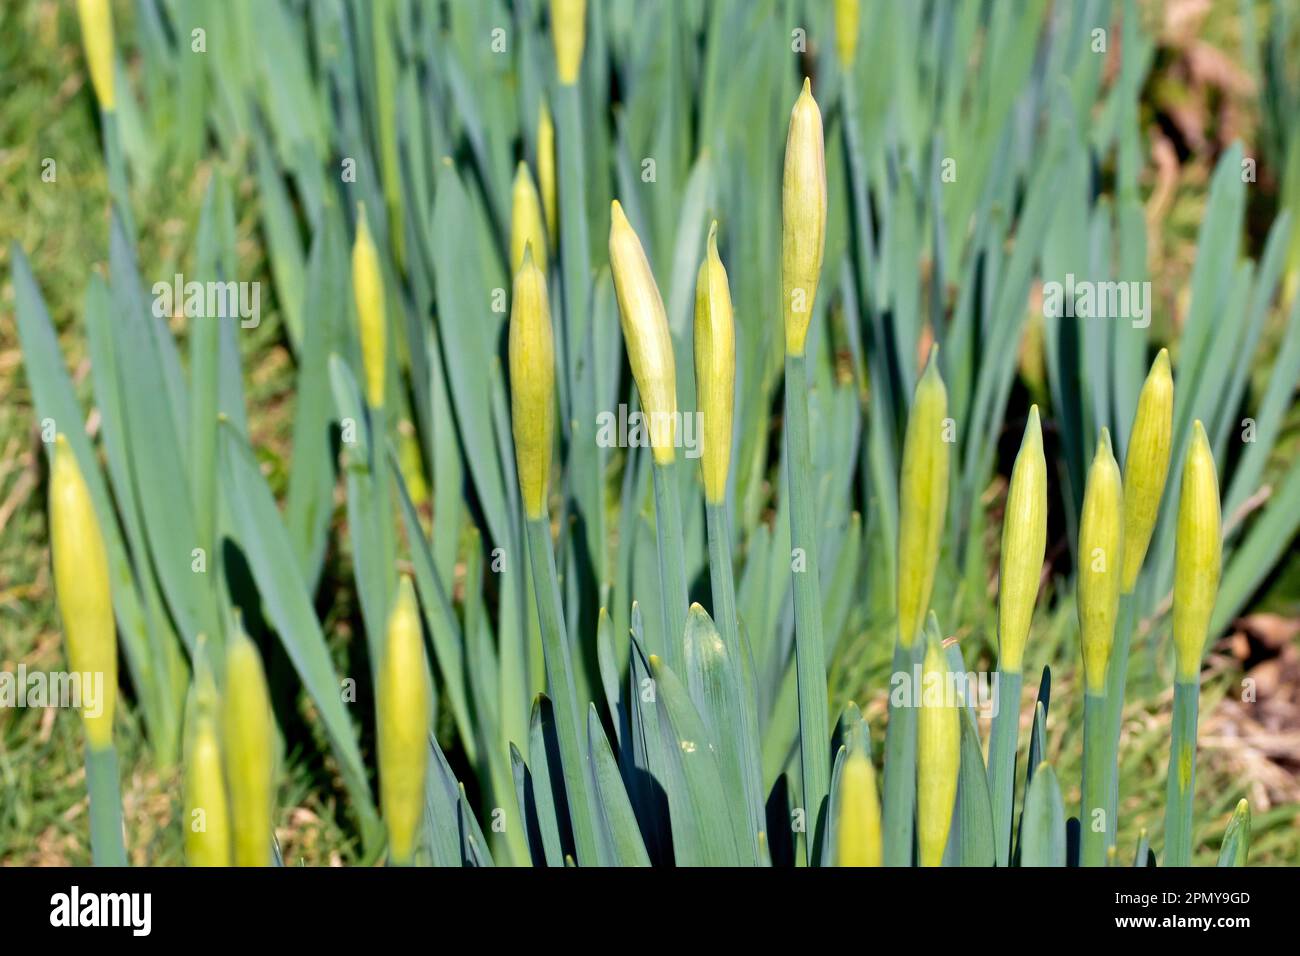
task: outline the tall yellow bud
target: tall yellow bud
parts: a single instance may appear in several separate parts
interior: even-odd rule
[[[931,351],[927,366],[916,387],[905,434],[899,487],[900,511],[898,566],[898,623],[900,640],[905,647],[910,647],[923,625],[928,611],[940,549],[940,541],[947,508],[950,455],[950,442],[946,441],[947,393],[937,365],[938,350],[936,345]]]
[[[1123,549],[1123,485],[1118,465],[1114,459],[1108,430],[1103,428],[1087,478],[1079,532],[1079,550],[1077,578],[1077,605],[1087,692],[1098,695],[1104,692],[1118,609]]]
[[[1047,475],[1038,407],[1034,404],[1030,411],[1021,446],[1014,464],[1007,497],[1002,534],[998,601],[999,666],[1003,671],[1019,673],[1022,669],[1023,653],[1030,627],[1042,572],[1047,530]]]
[[[377,726],[382,814],[388,830],[390,858],[396,864],[409,863],[413,857],[424,806],[424,788],[429,756],[428,734],[431,717],[431,691],[417,602],[409,576],[402,577],[397,601],[390,615],[384,656],[378,678],[378,715]]]
[[[876,788],[874,768],[868,756],[856,748],[846,756],[840,775],[838,815],[836,822],[836,865],[846,867],[878,867],[882,865],[881,821],[879,797]]]
[[[558,230],[555,135],[553,121],[546,102],[543,98],[540,106],[537,139],[537,160],[538,178],[550,245],[553,249],[557,244]]]
[[[1196,681],[1219,586],[1221,569],[1221,513],[1216,467],[1202,423],[1197,419],[1183,469],[1176,530],[1172,623],[1178,680],[1188,682]]]
[[[815,301],[823,258],[827,209],[827,193],[822,119],[818,106],[811,93],[809,80],[805,79],[803,89],[792,110],[788,131],[784,165],[782,197],[782,287],[786,348],[787,354],[802,355]]]
[[[609,255],[627,353],[640,398],[643,415],[647,421],[655,461],[663,466],[674,461],[677,406],[674,353],[665,310],[661,296],[639,238],[627,219],[619,202],[612,202],[609,241]]]
[[[114,67],[114,33],[110,0],[78,0],[77,8],[85,53],[93,87],[101,109],[105,112],[112,112],[115,108]]]
[[[512,269],[517,270],[523,261],[525,248],[531,245],[534,262],[544,275],[547,269],[547,237],[540,198],[526,163],[519,162],[512,192],[512,214],[510,240]]]
[[[225,693],[221,704],[222,730],[234,841],[234,863],[238,866],[265,866],[270,863],[273,827],[274,767],[274,746],[275,732],[271,705],[260,655],[250,639],[237,628],[227,647]]]
[[[709,231],[706,256],[698,271],[695,303],[694,338],[696,382],[699,408],[703,417],[701,463],[706,500],[714,505],[725,500],[732,440],[735,382],[735,349],[733,311],[727,274],[718,254],[716,240],[717,224],[714,220]]]
[[[352,277],[364,371],[367,401],[372,408],[383,408],[385,397],[386,359],[386,318],[384,282],[379,256],[368,223],[363,204],[358,204],[358,220],[352,255]]]
[[[1168,351],[1161,349],[1152,365],[1140,394],[1124,465],[1124,558],[1122,584],[1123,593],[1132,593],[1148,549],[1166,483],[1171,453],[1174,394]]]
[[[49,485],[49,515],[53,573],[57,602],[63,623],[70,668],[98,686],[98,702],[83,698],[82,717],[88,743],[92,749],[101,750],[112,744],[112,728],[117,692],[117,643],[105,546],[91,497],[75,455],[64,434],[56,435]]]
[[[551,0],[550,6],[552,35],[558,78],[562,85],[573,85],[577,80],[581,64],[585,37],[586,0]]]
[[[509,360],[512,401],[512,424],[520,489],[526,515],[531,519],[542,517],[546,513],[547,491],[555,429],[555,364],[553,335],[545,277],[533,261],[530,247],[526,247],[521,265],[514,278],[509,334]]]
[[[191,866],[229,866],[231,859],[231,836],[229,810],[220,743],[218,719],[220,711],[219,697],[210,672],[200,663],[196,668],[193,688],[187,708],[184,768],[184,816],[182,820],[186,861]]]
[[[860,12],[860,0],[835,0],[834,14],[835,26],[835,44],[841,66],[847,72],[852,66],[856,52],[859,34]]]
[[[941,865],[949,834],[957,790],[960,754],[960,719],[957,702],[949,692],[946,659],[939,641],[931,638],[928,642],[922,670],[922,686],[916,692],[920,705],[917,730],[917,835],[920,866],[931,867]]]

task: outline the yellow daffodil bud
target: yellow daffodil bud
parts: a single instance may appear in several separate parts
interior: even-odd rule
[[[577,80],[581,64],[585,37],[586,0],[551,0],[550,8],[552,36],[559,82],[563,85],[573,85]]]
[[[216,688],[209,671],[201,664],[196,667],[195,682],[187,709],[184,767],[184,816],[182,820],[186,861],[191,866],[229,866],[231,859],[231,839],[229,811],[220,744],[218,721],[220,703]]]
[[[998,601],[999,667],[1004,671],[1018,673],[1022,670],[1023,653],[1031,622],[1040,582],[1045,551],[1047,524],[1047,473],[1038,408],[1035,404],[1031,409],[1018,454],[1014,464],[1007,497],[1002,534]]]
[[[377,726],[382,814],[388,830],[390,858],[396,864],[408,863],[412,859],[424,809],[424,788],[429,756],[428,735],[431,717],[431,689],[417,602],[409,576],[402,576],[397,600],[389,619],[384,656],[378,678],[378,715]]]
[[[106,113],[115,110],[114,68],[114,33],[110,0],[77,0],[77,10],[85,53],[93,87],[101,109]]]
[[[548,237],[552,249],[556,246],[558,235],[555,135],[552,118],[546,102],[543,98],[540,106],[537,137],[537,166],[540,191],[547,227]]]
[[[222,699],[222,742],[225,750],[226,776],[229,788],[230,814],[234,835],[234,863],[238,866],[267,866],[271,861],[273,822],[275,729],[270,700],[260,655],[250,639],[237,629],[227,646],[225,694]]]
[[[352,254],[352,277],[365,379],[366,398],[372,408],[382,408],[385,398],[386,358],[386,321],[384,281],[379,256],[368,225],[364,205],[359,204],[357,229]]]
[[[512,193],[512,214],[510,240],[511,246],[511,265],[516,271],[523,261],[525,248],[531,244],[534,262],[544,275],[547,269],[547,240],[540,199],[527,165],[521,161],[518,165]]]
[[[1221,562],[1221,517],[1219,492],[1215,462],[1202,424],[1198,419],[1194,424],[1194,434],[1185,459],[1182,477],[1176,530],[1172,620],[1178,679],[1187,683],[1197,678],[1220,582]]]
[[[674,461],[677,408],[674,354],[664,304],[639,238],[627,219],[619,202],[612,202],[609,255],[629,363],[637,385],[643,415],[647,422],[655,462],[664,465]]]
[[[696,383],[699,407],[703,418],[701,460],[706,501],[716,504],[725,500],[732,440],[735,381],[735,350],[733,312],[727,274],[718,254],[716,240],[717,224],[714,220],[709,231],[706,256],[698,271],[695,304],[694,340]]]
[[[1173,383],[1167,349],[1161,349],[1152,365],[1140,394],[1124,465],[1124,558],[1122,582],[1123,593],[1132,593],[1144,561],[1156,521],[1168,473],[1172,441]]]
[[[943,525],[947,509],[950,454],[947,415],[947,392],[937,366],[937,346],[932,348],[927,366],[916,387],[905,434],[899,487],[900,511],[898,566],[898,617],[899,637],[905,647],[910,647],[923,626],[929,606],[939,554]]]
[[[957,702],[949,692],[946,659],[939,640],[929,639],[923,665],[917,732],[917,833],[920,866],[931,867],[941,865],[948,838],[956,798],[960,756],[960,718]]]
[[[71,671],[81,675],[83,683],[82,715],[88,744],[98,751],[110,746],[117,691],[117,642],[105,544],[91,497],[76,457],[64,434],[57,434],[49,482],[49,520],[54,582]]]
[[[547,492],[555,428],[555,363],[553,335],[545,277],[533,261],[530,247],[526,247],[521,265],[514,279],[509,334],[509,360],[512,401],[512,424],[520,489],[526,516],[532,520],[546,514]]]
[[[792,110],[785,151],[782,196],[782,290],[787,354],[802,355],[815,301],[823,258],[827,209],[827,193],[823,133],[821,113],[810,91],[810,82],[805,78],[803,89]]]
[[[836,50],[842,67],[846,72],[851,68],[855,57],[859,33],[860,11],[860,0],[836,0],[834,10]]]
[[[1079,530],[1079,551],[1077,576],[1077,605],[1087,692],[1098,695],[1104,692],[1118,609],[1123,540],[1123,488],[1119,468],[1114,458],[1108,429],[1103,428],[1087,478]]]
[[[860,750],[855,749],[846,756],[840,775],[838,817],[836,823],[836,862],[839,867],[878,867],[882,865],[881,821],[879,797],[876,788],[874,768],[868,756]]]

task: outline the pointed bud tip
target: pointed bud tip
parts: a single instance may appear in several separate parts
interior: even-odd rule
[[[1097,453],[1100,455],[1104,449],[1106,454],[1113,457],[1113,449],[1109,429],[1103,425],[1100,434]]]

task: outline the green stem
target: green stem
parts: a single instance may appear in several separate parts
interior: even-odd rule
[[[813,484],[809,431],[806,357],[787,354],[785,364],[785,437],[788,444],[786,456],[791,503],[791,547],[802,554],[803,568],[794,572],[795,638],[803,803],[809,828],[805,846],[807,864],[820,860],[825,808],[829,791],[829,727],[825,651],[823,643],[815,516],[817,499]]]
[[[894,867],[912,866],[914,857],[914,829],[916,782],[917,729],[915,699],[922,689],[913,685],[914,650],[897,641],[894,650],[888,720],[886,731],[884,766],[884,802],[883,809],[884,843],[884,865]],[[900,679],[910,690],[902,706],[895,706],[893,688]]]
[[[989,746],[988,769],[991,791],[996,866],[1002,867],[1009,865],[1015,789],[1015,771],[1018,742],[1019,705],[1023,679],[1023,673],[999,670],[997,674],[998,690],[998,709],[994,718]]]
[[[569,417],[573,415],[572,397],[567,394],[569,384],[576,376],[579,351],[585,342],[589,313],[589,293],[591,258],[587,215],[583,140],[578,84],[557,86],[555,96],[556,146],[557,150],[559,225],[564,306],[564,328],[558,342],[562,367],[567,368],[570,374],[556,377],[561,393],[561,406]]]
[[[1189,866],[1191,862],[1192,840],[1192,807],[1194,790],[1198,711],[1199,703],[1199,674],[1189,681],[1179,678],[1175,683],[1172,735],[1168,776],[1163,866]]]
[[[1105,715],[1105,739],[1107,750],[1106,764],[1109,775],[1106,806],[1107,846],[1114,846],[1116,842],[1119,774],[1118,769],[1120,736],[1131,638],[1134,629],[1136,601],[1133,593],[1121,594],[1115,639],[1107,671]]]
[[[544,516],[527,519],[527,541],[536,592],[538,614],[542,636],[546,674],[554,711],[562,771],[566,787],[575,847],[580,865],[595,865],[599,859],[593,824],[592,805],[587,784],[586,751],[579,734],[578,705],[575,695],[571,658],[557,579],[548,518]]]
[[[758,733],[756,723],[756,704],[749,681],[745,679],[748,651],[740,640],[730,545],[729,524],[725,502],[714,503],[706,502],[706,512],[711,584],[715,621],[724,644],[737,663],[738,692],[742,695],[739,710],[741,731],[744,738],[741,742],[741,764],[750,830],[758,850],[758,833],[766,828],[762,784],[761,757],[758,748]]]
[[[133,240],[135,236],[134,220],[131,209],[125,157],[121,137],[119,121],[115,111],[101,112],[104,141],[104,148],[110,196],[119,213],[127,236]]]
[[[93,865],[119,867],[128,865],[123,839],[122,806],[118,765],[115,749],[111,744],[102,750],[87,746],[85,762],[89,801],[90,833]]]
[[[1107,839],[1110,824],[1106,817],[1109,775],[1107,771],[1106,721],[1106,696],[1086,691],[1084,703],[1084,734],[1082,792],[1080,810],[1081,854],[1080,861],[1082,866],[1104,866],[1106,861]],[[1096,813],[1102,812],[1101,828],[1097,829]]]
[[[660,594],[663,623],[663,650],[670,669],[676,674],[683,674],[683,651],[684,627],[689,604],[685,567],[685,555],[678,499],[670,464],[662,464],[656,461],[653,466],[656,519],[657,545],[660,575]]]

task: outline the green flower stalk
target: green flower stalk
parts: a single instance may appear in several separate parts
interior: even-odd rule
[[[77,0],[77,10],[87,63],[93,87],[101,110],[108,114],[115,110],[114,65],[114,35],[111,5],[109,0]]]
[[[609,254],[626,350],[650,436],[654,464],[653,473],[664,636],[663,653],[674,674],[681,671],[684,628],[689,603],[685,570],[681,557],[684,550],[677,493],[670,471],[675,459],[677,405],[674,351],[663,301],[641,243],[617,199],[611,205]]]
[[[941,865],[949,834],[957,792],[960,756],[960,717],[955,700],[949,699],[946,660],[940,641],[929,637],[922,668],[922,686],[915,692],[920,698],[917,739],[917,833],[919,862],[921,866],[936,867]]]
[[[694,349],[697,395],[703,419],[701,454],[701,467],[706,503],[717,505],[725,502],[731,452],[735,390],[735,345],[733,311],[727,274],[718,254],[716,239],[717,224],[714,220],[708,235],[706,256],[698,271],[695,302]]]
[[[544,99],[540,102],[537,135],[537,162],[538,180],[549,242],[553,248],[557,242],[558,230],[555,129],[549,107]]]
[[[525,250],[531,245],[534,262],[544,275],[547,270],[547,237],[541,201],[526,162],[520,162],[517,167],[512,192],[512,213],[510,239],[512,269],[517,270],[524,261]]]
[[[1220,502],[1216,466],[1203,425],[1199,419],[1194,424],[1194,434],[1184,462],[1176,527],[1172,622],[1176,666],[1173,730],[1168,774],[1164,865],[1185,866],[1191,864],[1192,836],[1192,801],[1194,793],[1200,666],[1220,581],[1222,542]]]
[[[403,574],[396,602],[389,618],[384,654],[377,680],[377,731],[382,815],[388,831],[390,861],[397,865],[409,864],[413,859],[424,808],[424,788],[430,750],[428,739],[432,714],[431,688],[417,601],[411,579]]]
[[[825,242],[827,199],[823,128],[820,110],[811,93],[810,81],[805,79],[801,93],[792,109],[786,145],[782,190],[782,286],[787,354],[802,357],[819,283]]]
[[[870,758],[858,748],[847,755],[841,770],[839,806],[836,822],[836,865],[844,867],[879,867],[883,863],[879,796],[876,790],[875,772]]]
[[[386,377],[386,343],[387,329],[383,275],[378,252],[369,228],[363,204],[358,204],[358,220],[352,255],[352,279],[364,371],[366,399],[371,408],[380,409],[384,406]]]
[[[227,645],[225,693],[221,703],[223,739],[233,835],[233,861],[236,866],[267,866],[271,863],[275,731],[270,700],[260,655],[249,638],[238,628]]]
[[[807,79],[792,109],[785,151],[782,194],[782,259],[781,266],[785,343],[785,432],[792,552],[802,556],[802,568],[794,572],[795,638],[802,800],[810,827],[805,844],[805,862],[821,860],[826,806],[830,784],[827,686],[816,528],[816,491],[812,476],[808,406],[808,372],[804,351],[820,276],[825,240],[827,196],[821,114]]]
[[[570,86],[576,83],[580,69],[585,37],[586,0],[551,0],[550,8],[552,37],[558,78],[561,85]]]
[[[1118,749],[1136,602],[1134,592],[1156,522],[1167,479],[1171,453],[1174,392],[1168,351],[1162,348],[1153,363],[1139,396],[1124,462],[1124,554],[1118,622],[1107,674],[1105,741],[1108,748],[1107,769],[1110,779],[1107,807],[1108,845],[1115,843],[1118,805]]]
[[[86,775],[89,794],[92,855],[95,865],[127,865],[122,833],[122,808],[118,764],[111,734],[117,694],[117,634],[111,596],[105,543],[92,500],[74,451],[63,434],[56,435],[49,477],[49,529],[56,600],[63,626],[70,668],[98,689],[98,706],[83,698],[81,715],[86,737]]]
[[[1114,458],[1108,431],[1103,429],[1087,479],[1079,531],[1077,603],[1085,678],[1084,735],[1084,763],[1081,812],[1082,847],[1081,860],[1085,866],[1104,866],[1111,825],[1107,811],[1110,786],[1105,731],[1106,678],[1118,610],[1123,549],[1123,488],[1119,468]]]
[[[1023,655],[1037,597],[1045,552],[1047,521],[1047,475],[1038,407],[1032,405],[1021,444],[1014,464],[1007,497],[1002,534],[998,602],[998,707],[990,740],[989,765],[995,844],[995,861],[1000,867],[1009,863],[1015,780],[1015,763],[1018,740],[1019,701],[1023,680]]]
[[[220,699],[210,671],[206,665],[205,650],[196,655],[198,661],[187,712],[184,767],[184,815],[183,819],[185,855],[188,865],[198,867],[229,867],[231,860],[231,837],[230,814],[221,750],[219,725]]]
[[[513,297],[509,334],[509,358],[513,431],[520,490],[526,517],[531,520],[545,518],[555,427],[555,351],[545,277],[533,260],[530,246],[526,246],[513,285]]]
[[[835,0],[834,12],[836,52],[842,69],[847,73],[851,70],[855,58],[860,28],[860,0]]]

